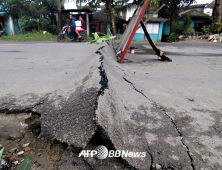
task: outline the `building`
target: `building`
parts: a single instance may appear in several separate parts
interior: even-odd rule
[[[161,41],[162,37],[163,29],[164,21],[165,23],[166,19],[157,17],[157,18],[154,17],[152,18],[148,21],[149,22],[145,24],[146,26],[146,28],[152,40],[155,42]],[[142,28],[141,27],[136,31],[136,35],[135,33],[133,40],[136,41],[147,41],[147,39]],[[117,34],[117,38],[121,38],[123,34]]]
[[[215,0],[213,1],[208,5],[205,7],[208,8],[213,10],[213,9],[215,5]],[[222,3],[221,5],[221,14],[222,12]],[[222,19],[221,17],[221,21],[222,23]]]
[[[145,24],[149,34],[153,41],[156,42],[161,41],[162,37],[163,29],[164,22],[167,20],[158,16],[158,13],[153,15],[153,13],[159,8],[157,7],[150,6],[146,11],[143,17],[143,21],[144,21],[152,15],[154,16]],[[142,28],[139,28],[136,32],[136,33],[133,39],[135,41],[147,41],[147,39],[144,33]],[[123,18],[127,20],[133,15],[134,11],[137,8],[132,8],[131,10],[127,10],[127,11],[124,15],[123,13]],[[117,38],[121,38],[122,36],[123,35],[118,33],[117,36]]]
[[[0,12],[0,23],[2,23],[4,30],[5,28],[5,33],[8,35],[14,35],[19,34],[19,27],[16,25],[18,25],[15,21],[15,17],[14,19],[13,15],[3,13],[5,12]]]
[[[110,35],[111,31],[112,31],[111,22],[111,17],[104,12],[104,5],[101,4],[99,9],[97,12],[89,13],[88,16],[89,20],[89,24],[87,27],[87,31],[89,37],[94,32],[100,32],[105,34]],[[149,21],[146,25],[148,32],[149,32],[151,37],[154,42],[161,41],[162,37],[163,28],[163,24],[166,19],[158,17],[158,14],[155,14]],[[122,37],[124,30],[124,26],[122,25],[126,24],[129,17],[132,17],[133,13],[136,8],[136,7],[131,10],[127,10],[127,12],[123,14],[122,13],[122,17],[116,17],[115,15],[115,23],[117,34],[117,39],[119,39]],[[138,29],[135,35],[133,40],[136,41],[145,41],[147,40],[143,31],[141,27],[140,29]],[[146,14],[145,12],[144,19],[143,17],[144,20],[150,16],[154,12],[158,9],[151,6]],[[74,4],[74,0],[65,0],[65,4],[64,5],[66,8],[70,8],[66,5],[70,4],[70,6]],[[66,11],[76,11],[72,9],[68,9],[70,10],[62,10],[62,14]],[[82,7],[77,5],[77,7],[80,13]]]
[[[193,22],[193,24],[192,25],[196,32],[197,31],[201,31],[203,26],[206,25],[210,25],[212,22],[212,18],[208,15],[202,12],[198,11],[195,9],[190,9],[186,10],[182,12],[180,12],[180,19],[178,20],[182,20],[185,17],[190,16]]]
[[[192,5],[187,8],[190,9],[194,9],[200,12],[204,13],[205,8],[208,4],[209,3],[205,4],[202,4]]]
[[[212,22],[212,17],[204,13],[203,14],[204,8],[202,8],[206,6],[206,4],[201,4],[203,5],[194,5],[194,9],[193,6],[189,7],[190,8],[179,13],[179,17],[180,16],[177,21],[179,24],[183,22],[183,18],[189,16],[190,16],[192,21],[191,26],[194,30],[198,32],[202,31],[202,27],[205,25],[210,25]],[[164,23],[163,36],[163,41],[166,41],[167,38],[170,34],[170,22],[168,21]]]
[[[5,13],[6,12],[1,11],[1,5],[0,7],[0,23],[3,27],[4,28],[7,35],[14,35],[19,33],[19,29],[18,25],[15,21],[15,17],[13,15]]]

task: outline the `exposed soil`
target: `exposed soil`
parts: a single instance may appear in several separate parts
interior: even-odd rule
[[[83,148],[78,148],[73,146],[69,146],[56,140],[50,140],[41,135],[41,124],[39,120],[40,115],[33,113],[18,113],[20,114],[12,113],[10,114],[0,113],[0,149],[4,147],[4,150],[0,164],[0,170],[14,170],[29,156],[32,162],[32,166],[31,170],[93,170],[91,169],[103,170],[105,166],[112,170],[125,169],[129,169],[121,161],[115,158],[108,158],[104,160],[100,160],[93,158],[86,158],[78,156]],[[94,149],[97,145],[103,145],[107,146],[107,144],[102,138],[99,132],[97,131],[90,141],[85,149],[91,148],[90,150]]]
[[[91,169],[83,159],[84,158],[79,158],[78,161],[75,161],[78,155],[78,152],[82,149],[75,148],[62,143],[55,140],[54,141],[46,139],[40,135],[40,127],[39,116],[31,113],[21,113],[19,114],[10,114],[8,115],[4,114],[0,114],[0,148],[4,147],[4,150],[1,165],[4,161],[6,163],[0,166],[1,170],[9,169],[13,170],[17,168],[19,164],[24,161],[28,157],[30,157],[32,161],[32,170],[43,170],[72,169],[80,169],[80,165],[84,169]],[[21,151],[24,151],[24,153],[20,155]]]

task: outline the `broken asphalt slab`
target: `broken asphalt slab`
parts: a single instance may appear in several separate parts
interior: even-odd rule
[[[92,148],[88,143],[98,130],[109,149],[120,150],[128,150],[134,152],[146,152],[146,157],[138,158],[122,157],[121,161],[130,168],[141,169],[163,168],[180,169],[195,169],[220,167],[221,157],[220,153],[221,141],[221,109],[217,103],[221,100],[216,95],[209,100],[203,95],[199,95],[199,80],[203,78],[197,74],[194,81],[192,72],[211,71],[215,77],[210,80],[215,83],[221,81],[221,75],[217,72],[222,68],[218,64],[212,68],[208,60],[217,60],[220,64],[221,58],[213,58],[207,55],[202,57],[185,55],[180,57],[172,56],[174,63],[156,61],[153,54],[136,56],[139,61],[131,64],[130,60],[136,55],[127,56],[124,64],[117,63],[114,52],[111,45],[106,43],[99,45],[76,44],[58,44],[2,45],[5,47],[0,49],[3,66],[0,74],[1,80],[1,93],[0,104],[2,113],[34,112],[41,115],[41,133],[45,136],[81,148]],[[170,46],[161,48],[164,52],[181,53],[180,47]],[[92,167],[99,168],[95,160],[85,159]],[[221,86],[217,85],[208,92],[214,94],[216,90],[221,90]],[[108,160],[109,167],[116,164],[114,160],[112,165]],[[192,92],[187,92],[186,88],[190,90],[194,88]],[[196,92],[196,98],[190,95]],[[203,98],[207,106],[202,105]],[[201,124],[200,118],[207,124]],[[122,166],[116,163],[117,169]],[[216,54],[214,49],[209,52]],[[189,65],[193,70],[189,71]],[[207,117],[205,121],[202,116]],[[105,160],[100,160],[106,164]],[[209,156],[213,157],[212,161]]]
[[[41,115],[41,126],[42,134],[47,136],[52,139],[56,139],[62,142],[79,147],[85,147],[95,131],[96,127],[93,122],[93,118],[95,103],[100,86],[99,82],[101,78],[99,68],[101,64],[100,59],[95,53],[95,52],[99,47],[95,45],[80,44],[77,49],[72,48],[78,45],[73,43],[71,47],[69,44],[31,44],[26,46],[18,44],[13,51],[21,51],[12,54],[11,45],[4,45],[5,47],[1,62],[6,65],[1,73],[2,86],[1,99],[1,112],[11,113],[30,112],[35,112]],[[60,48],[63,50],[53,50],[56,48]],[[42,52],[37,51],[42,49]]]
[[[221,105],[222,101],[221,94],[222,88],[221,84],[222,78],[221,69],[222,71],[222,52],[221,44],[199,44],[193,43],[183,44],[177,43],[179,44],[170,44],[160,45],[159,48],[164,51],[166,55],[173,59],[173,63],[163,62],[153,59],[151,50],[144,52],[144,50],[140,50],[136,51],[135,55],[129,54],[125,60],[124,69],[124,78],[129,81],[135,89],[142,94],[149,100],[154,102],[157,108],[159,108],[169,121],[168,126],[174,125],[173,126],[178,135],[178,139],[169,135],[165,137],[164,141],[172,145],[176,144],[175,138],[182,143],[183,147],[190,159],[191,166],[195,169],[220,169],[222,166],[222,154],[221,149],[222,137],[221,133],[222,113],[222,109]],[[150,45],[133,45],[140,48],[146,48],[151,49]],[[181,158],[174,154],[170,157],[180,162]],[[151,144],[150,148],[158,146],[158,139]],[[164,166],[168,163],[164,161],[156,161]]]

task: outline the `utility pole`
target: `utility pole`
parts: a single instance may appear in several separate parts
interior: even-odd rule
[[[61,0],[58,0],[58,26],[57,27],[58,31],[61,31]]]

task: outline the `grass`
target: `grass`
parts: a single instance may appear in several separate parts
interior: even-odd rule
[[[37,33],[27,33],[23,35],[21,34],[16,35],[12,36],[4,36],[0,37],[0,40],[9,41],[57,41],[57,35],[53,35],[49,33],[44,34],[40,32],[35,32]]]
[[[89,43],[92,39],[92,37],[88,37],[87,35],[87,41],[89,41]]]

